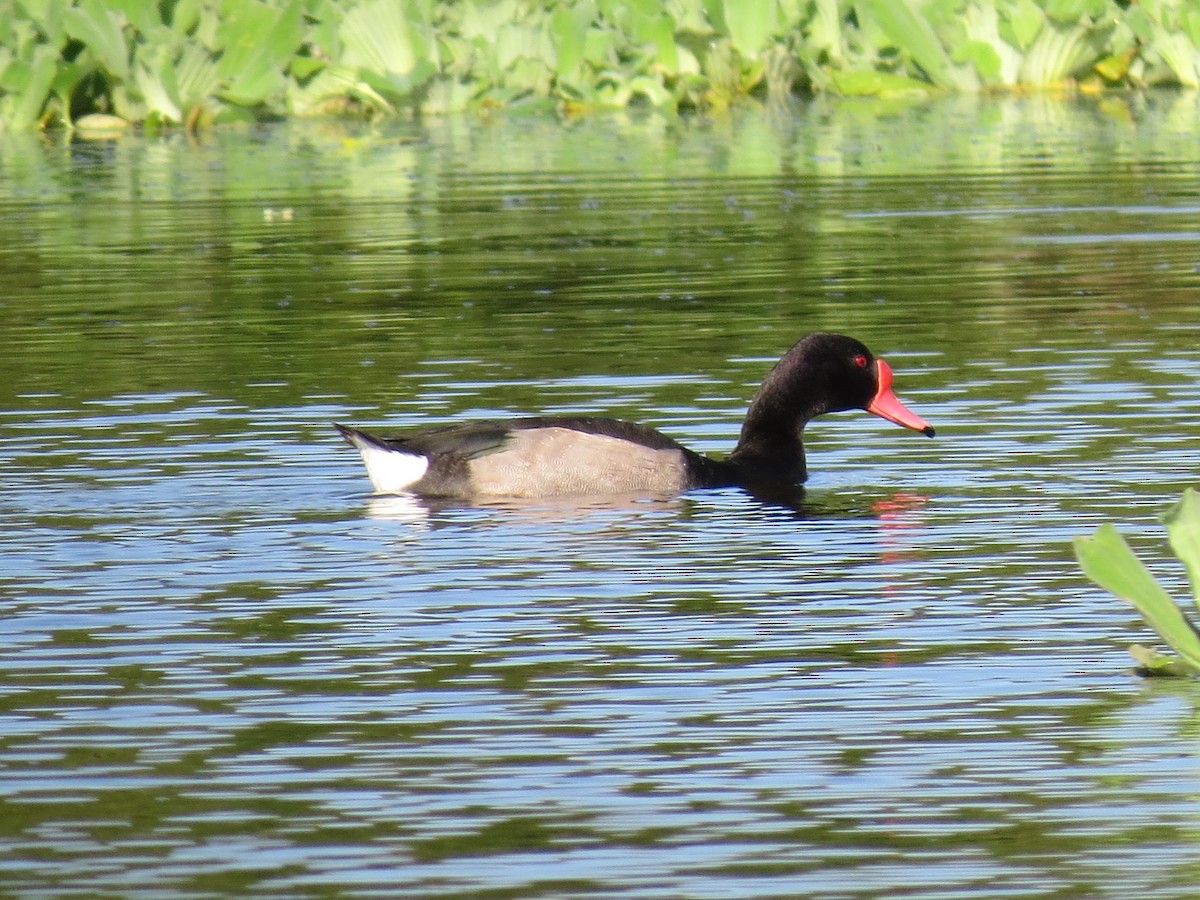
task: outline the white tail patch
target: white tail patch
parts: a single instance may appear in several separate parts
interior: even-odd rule
[[[429,461],[427,457],[390,448],[365,440],[356,433],[352,433],[347,436],[360,453],[367,470],[368,476],[376,493],[389,494],[403,493],[424,476],[428,469]]]

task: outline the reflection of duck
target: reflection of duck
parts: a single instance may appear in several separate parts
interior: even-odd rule
[[[531,497],[645,492],[669,495],[700,487],[741,486],[757,489],[786,488],[806,479],[802,431],[809,420],[824,413],[860,408],[931,437],[935,430],[898,400],[892,390],[892,369],[855,339],[837,334],[816,333],[797,342],[769,373],[749,407],[736,448],[725,460],[712,459],[691,451],[652,428],[619,420],[588,417],[535,417],[456,424],[408,436],[381,438],[348,426],[335,425],[344,437],[360,451],[376,492],[467,498],[485,496]]]

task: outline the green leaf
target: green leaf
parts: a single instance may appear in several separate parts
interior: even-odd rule
[[[169,24],[172,30],[181,35],[189,33],[199,25],[202,15],[206,13],[204,0],[177,0],[170,12],[170,20]]]
[[[185,47],[176,64],[176,75],[178,95],[182,108],[188,110],[212,96],[219,83],[217,67],[206,49],[194,44]]]
[[[655,107],[666,107],[672,102],[672,94],[658,81],[645,75],[629,80],[628,87],[633,94],[643,96]]]
[[[113,110],[119,116],[129,121],[143,121],[148,113],[147,107],[135,85],[129,83],[119,82],[111,85],[110,94]]]
[[[102,4],[110,13],[116,15],[131,25],[140,32],[147,33],[162,25],[162,21],[158,3],[149,3],[144,0],[102,0]]]
[[[1173,551],[1186,567],[1192,592],[1198,608],[1200,608],[1200,494],[1190,488],[1185,491],[1181,500],[1164,518],[1170,545]]]
[[[515,0],[499,0],[486,5],[472,2],[460,5],[462,17],[459,23],[459,31],[462,37],[470,39],[481,38],[488,40],[494,37],[499,28],[504,24],[512,21],[516,18],[517,10]]]
[[[1093,64],[1101,58],[1102,37],[1100,33],[1080,26],[1064,26],[1049,21],[1038,35],[1022,62],[1020,73],[1021,82],[1028,85],[1043,86],[1057,83],[1073,75],[1085,66]]]
[[[13,11],[16,17],[26,19],[28,23],[34,25],[45,37],[46,42],[60,49],[65,40],[64,27],[65,14],[70,4],[69,0],[25,0],[18,11]],[[0,29],[0,40],[7,38]],[[10,47],[14,45],[6,41]]]
[[[389,96],[397,101],[411,99],[416,90],[434,77],[438,72],[431,62],[422,59],[407,75],[381,75],[365,70],[358,71],[362,81],[355,86],[355,93],[364,88],[363,97],[382,96]]]
[[[502,27],[494,37],[492,46],[495,60],[501,74],[510,69],[522,59],[539,59],[542,35],[541,30],[522,23],[508,23]]]
[[[550,92],[550,71],[537,55],[529,55],[515,59],[506,71],[503,81],[504,86],[514,90],[514,98],[529,92],[536,96],[547,96]]]
[[[556,54],[556,74],[561,78],[567,78],[576,73],[585,58],[587,35],[595,16],[595,8],[590,2],[571,5],[560,5],[553,12],[550,23],[550,27]]]
[[[931,88],[928,84],[901,76],[867,70],[833,71],[831,76],[835,90],[846,96],[883,96],[903,94],[928,94]]]
[[[1152,43],[1155,38],[1156,23],[1152,21],[1142,6],[1132,6],[1126,12],[1123,18],[1125,26],[1143,43]]]
[[[1153,46],[1157,53],[1168,66],[1182,86],[1190,88],[1200,87],[1200,54],[1185,35],[1181,33],[1163,33],[1158,34]]]
[[[1184,32],[1195,46],[1200,47],[1200,9],[1193,7],[1188,7],[1183,10],[1180,15],[1180,24]]]
[[[815,0],[814,14],[809,24],[808,42],[815,54],[825,53],[831,62],[838,63],[843,57],[843,26],[837,0]]]
[[[5,73],[4,86],[13,92],[12,106],[6,108],[5,118],[13,125],[27,127],[37,122],[49,96],[56,76],[59,55],[56,49],[45,43],[34,47],[31,61],[26,64],[22,62],[9,68]]]
[[[1045,0],[1045,11],[1050,18],[1062,24],[1076,25],[1101,15],[1105,12],[1106,0]]]
[[[59,101],[59,112],[64,124],[70,125],[71,99],[75,91],[84,79],[92,72],[90,68],[77,62],[64,62],[60,60],[57,65],[54,79],[51,88],[51,92]]]
[[[347,52],[345,61],[377,76],[406,76],[414,71],[418,63],[427,58],[425,43],[418,38],[404,13],[405,5],[394,0],[375,0],[353,8],[343,19],[340,35]]]
[[[218,76],[226,84],[222,95],[234,103],[250,106],[260,103],[281,91],[284,75],[291,60],[303,40],[301,0],[292,0],[280,9],[270,7],[256,0],[248,2],[231,3],[231,13],[223,19],[217,30],[217,42],[224,50],[216,69]]]
[[[702,0],[706,15],[713,28],[718,32],[724,33],[728,33],[728,29],[725,14],[725,5],[723,0]]]
[[[754,60],[768,39],[776,30],[778,21],[776,0],[723,0],[723,15],[732,46],[744,60]]]
[[[585,59],[588,63],[598,69],[602,69],[615,63],[617,54],[617,39],[611,30],[591,29],[586,36],[584,53]]]
[[[1104,524],[1090,537],[1081,537],[1074,540],[1075,553],[1085,575],[1097,584],[1133,605],[1165,642],[1178,652],[1187,665],[1200,672],[1200,638],[1180,609],[1132,552],[1125,540],[1112,524]]]
[[[670,16],[664,13],[647,22],[645,26],[645,32],[648,39],[654,44],[656,51],[657,63],[668,72],[675,73],[680,70],[680,57],[675,40],[675,22]]]
[[[176,79],[175,62],[168,48],[161,46],[148,53],[139,54],[139,61],[134,71],[134,81],[146,104],[147,112],[158,120],[179,123],[184,121]]]
[[[1018,49],[1024,50],[1028,49],[1042,28],[1045,20],[1045,13],[1031,0],[1018,0],[1013,10],[1009,20]]]
[[[82,42],[106,70],[121,81],[129,76],[129,51],[123,31],[123,17],[110,11],[101,0],[81,0],[78,6],[66,10],[64,20],[67,33],[73,38]]]
[[[983,41],[971,40],[963,43],[954,54],[955,61],[963,61],[972,63],[984,83],[995,84],[1001,81],[1003,63],[1001,57],[991,45]]]
[[[895,47],[915,62],[936,86],[951,89],[971,89],[977,86],[975,79],[955,67],[929,21],[918,13],[913,6],[913,0],[869,0],[866,4],[871,9],[880,27]]]
[[[330,64],[318,71],[304,86],[292,81],[289,85],[288,98],[290,108],[299,115],[307,115],[319,112],[325,103],[348,96],[352,97],[366,105],[387,112],[392,112],[393,108],[388,101],[358,77],[357,71],[347,66]]]
[[[1139,665],[1146,676],[1157,677],[1171,676],[1178,677],[1187,677],[1197,675],[1196,671],[1192,669],[1180,660],[1174,657],[1164,655],[1151,648],[1135,644],[1128,648],[1130,654]]]
[[[1106,56],[1095,63],[1094,70],[1109,82],[1118,82],[1128,74],[1130,58],[1127,54]]]
[[[341,17],[334,0],[310,0],[305,20],[305,54],[332,64],[343,56],[340,37]]]
[[[309,57],[297,57],[291,62],[290,69],[293,76],[300,81],[304,81],[312,77],[326,67],[326,63],[322,60],[316,59]]]

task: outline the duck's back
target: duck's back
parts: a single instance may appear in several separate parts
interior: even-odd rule
[[[578,417],[539,417],[475,422],[452,425],[409,436],[382,439],[342,427],[343,434],[362,451],[378,492],[410,491],[421,494],[443,496],[501,496],[520,497],[644,493],[675,494],[703,482],[709,461],[652,428],[614,419]],[[401,484],[387,472],[403,470],[402,482],[414,472],[418,477]],[[412,462],[412,466],[400,466],[386,454],[399,455]]]

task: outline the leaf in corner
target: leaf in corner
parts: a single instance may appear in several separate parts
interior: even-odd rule
[[[1163,519],[1166,526],[1171,547],[1176,556],[1183,562],[1187,570],[1193,595],[1200,609],[1200,494],[1190,487],[1184,493],[1180,501]]]
[[[1179,658],[1163,655],[1153,649],[1142,645],[1136,644],[1129,647],[1129,653],[1138,664],[1142,674],[1149,677],[1189,677],[1197,675],[1200,671],[1193,668]]]
[[[1132,552],[1125,540],[1112,524],[1101,525],[1092,537],[1075,538],[1074,549],[1085,575],[1097,584],[1130,603],[1140,612],[1150,626],[1193,668],[1200,670],[1200,638],[1181,610]]]

